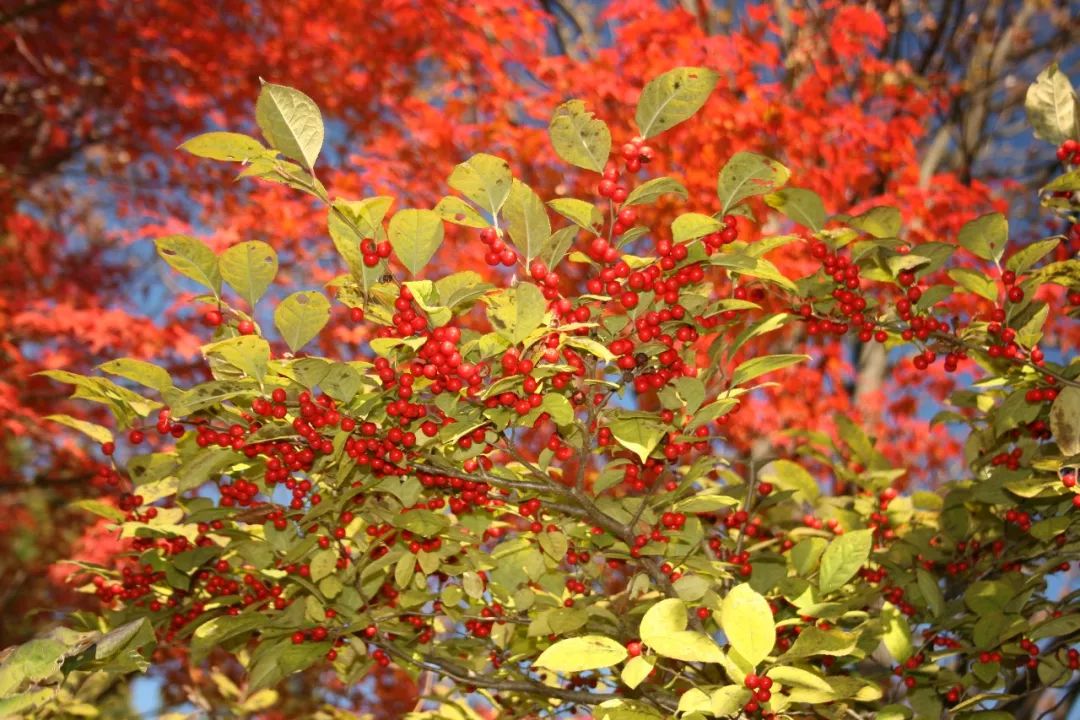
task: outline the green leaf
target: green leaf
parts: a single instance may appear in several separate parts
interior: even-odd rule
[[[673,586],[679,598],[688,602],[695,602],[699,600],[712,588],[713,584],[709,579],[699,575],[684,575],[674,582]]]
[[[789,554],[792,566],[799,577],[808,577],[814,570],[827,545],[826,541],[822,538],[816,537],[808,537],[795,544]]]
[[[724,658],[723,653],[712,639],[701,633],[685,630],[687,623],[686,607],[682,600],[674,598],[662,600],[650,607],[643,617],[639,629],[639,635],[644,643],[655,652],[665,657],[692,662],[722,662]]]
[[[366,238],[373,239],[381,239],[383,235],[382,221],[395,199],[389,196],[376,196],[357,201],[335,200],[332,206],[331,218],[337,217],[338,221],[347,225],[354,234],[359,233],[357,240]]]
[[[759,470],[759,478],[764,481],[769,482],[781,490],[790,490],[794,492],[793,498],[798,502],[804,502],[815,503],[821,493],[817,482],[811,474],[801,466],[794,462],[784,459],[779,459],[770,462]]]
[[[564,258],[575,241],[580,230],[575,226],[568,226],[555,231],[545,245],[541,257],[549,269],[555,269]]]
[[[798,188],[784,188],[777,192],[766,195],[764,199],[769,206],[781,212],[788,218],[805,227],[817,232],[824,227],[827,216],[821,199],[814,191]]]
[[[213,476],[220,474],[223,469],[236,463],[239,456],[230,449],[218,448],[204,449],[193,458],[183,463],[180,467],[177,490],[177,494],[199,487]]]
[[[937,579],[927,571],[921,568],[917,568],[916,572],[917,584],[930,612],[933,617],[939,617],[944,610],[945,603],[943,595]]]
[[[983,273],[965,268],[955,268],[948,271],[948,275],[963,288],[996,303],[998,293],[995,281]]]
[[[648,676],[652,671],[654,667],[654,661],[644,656],[640,655],[629,659],[621,672],[621,678],[623,683],[632,689],[638,687]]]
[[[1073,170],[1055,178],[1050,182],[1039,190],[1040,194],[1066,191],[1073,192],[1080,190],[1080,170]]]
[[[390,221],[388,231],[389,239],[395,254],[402,263],[414,276],[420,272],[430,260],[443,241],[444,233],[443,221],[436,212],[424,209],[403,209],[394,214]]]
[[[548,129],[552,145],[559,157],[572,165],[599,173],[602,172],[610,154],[611,142],[611,135],[607,125],[585,108],[585,104],[579,100],[570,100],[556,108]]]
[[[882,636],[882,641],[896,663],[900,664],[907,660],[913,653],[912,639],[909,625],[906,617],[891,603],[885,602],[881,611],[881,617],[884,627],[884,632]]]
[[[118,358],[101,364],[97,368],[110,374],[122,377],[162,393],[173,387],[172,379],[168,372],[163,368],[146,361],[130,358]]]
[[[1080,454],[1080,388],[1069,386],[1061,389],[1051,408],[1049,421],[1052,434],[1062,454],[1067,457]]]
[[[1045,303],[1038,302],[1029,305],[1029,309],[1035,309],[1034,313],[1027,322],[1024,323],[1017,333],[1017,341],[1022,347],[1031,348],[1035,346],[1042,337],[1042,331],[1049,314],[1049,306]]]
[[[547,302],[538,288],[530,283],[520,283],[513,288],[507,289],[488,298],[488,306],[487,315],[497,333],[512,344],[520,343],[542,324],[547,311]]]
[[[261,241],[248,241],[233,246],[224,251],[220,258],[220,273],[225,280],[253,309],[258,300],[265,292],[273,281],[278,271],[278,259],[276,253],[270,245]]]
[[[481,153],[473,156],[468,160],[456,166],[448,180],[448,184],[454,189],[460,192],[477,205],[494,216],[503,205],[511,190],[512,176],[508,163],[504,160],[495,156]]]
[[[727,214],[739,202],[749,197],[772,193],[784,185],[790,176],[788,169],[781,164],[761,155],[749,152],[738,152],[726,163],[720,173],[718,183],[718,195],[722,203],[722,214]]]
[[[197,157],[222,161],[245,162],[253,158],[264,157],[268,154],[267,149],[257,140],[246,135],[230,132],[208,132],[197,136],[183,143],[179,148]]]
[[[59,670],[68,647],[55,639],[47,638],[36,638],[18,646],[5,662],[20,669],[23,676],[33,682],[40,682],[50,677]]]
[[[264,651],[252,665],[249,676],[248,692],[252,692],[275,685],[287,676],[308,668],[316,662],[323,659],[331,644],[327,642],[307,642],[297,645],[292,644],[288,637],[271,644],[267,644]]]
[[[820,691],[832,695],[834,692],[832,686],[822,677],[805,669],[789,666],[778,666],[771,669],[766,673],[768,677],[788,688],[801,688]]]
[[[316,582],[331,574],[336,570],[337,558],[337,554],[335,550],[329,549],[324,549],[315,553],[309,565],[311,579]]]
[[[260,337],[250,335],[228,338],[203,346],[202,351],[206,357],[216,356],[225,362],[241,371],[245,376],[253,378],[262,383],[265,378],[270,357],[270,348],[268,342]]]
[[[690,118],[703,106],[717,83],[717,74],[710,69],[697,67],[680,67],[664,73],[647,83],[638,101],[635,118],[641,137],[646,138],[652,137]]]
[[[154,642],[154,632],[148,618],[139,618],[128,622],[110,631],[101,637],[95,644],[95,659],[102,660],[137,653],[139,649]]]
[[[1031,243],[1010,256],[1005,264],[1006,269],[1011,270],[1018,275],[1023,274],[1043,258],[1053,251],[1060,243],[1060,238],[1052,237]]]
[[[611,422],[609,426],[613,436],[618,443],[638,456],[642,462],[646,461],[665,434],[665,427],[657,421],[636,417],[622,417]]]
[[[206,287],[218,295],[220,294],[222,277],[218,267],[218,259],[211,249],[200,240],[184,235],[171,235],[154,240],[158,253],[174,270]]]
[[[435,280],[435,287],[441,302],[447,307],[453,308],[462,305],[469,304],[484,295],[493,286],[488,283],[484,282],[482,277],[477,273],[472,271],[463,271]]]
[[[568,336],[563,341],[564,345],[584,351],[606,362],[614,362],[617,358],[607,347],[593,339],[586,337]]]
[[[78,431],[86,435],[95,441],[102,444],[113,440],[112,432],[107,428],[97,424],[75,418],[65,414],[46,415],[43,419],[52,421]]]
[[[979,217],[965,224],[959,232],[958,239],[959,244],[973,254],[980,258],[997,262],[1001,258],[1008,240],[1008,224],[1006,218],[1000,213],[991,213]]]
[[[642,617],[639,628],[639,635],[644,643],[651,646],[652,642],[684,629],[687,625],[686,607],[682,600],[675,598],[668,598],[660,601],[651,606]]]
[[[318,335],[330,318],[330,303],[321,293],[314,291],[301,291],[289,295],[276,308],[274,314],[274,324],[290,349],[294,352]]]
[[[733,588],[723,599],[720,610],[721,626],[733,649],[754,667],[767,657],[774,646],[776,637],[775,622],[767,600],[748,585],[744,583]]]
[[[747,688],[734,685],[730,685],[713,690],[710,697],[711,714],[717,717],[733,716],[739,713],[750,698],[750,692]]]
[[[380,241],[385,239],[385,232],[382,225],[382,220],[393,202],[393,197],[378,196],[358,201],[335,200],[328,213],[328,230],[336,249],[345,262],[352,276],[356,281],[363,297],[367,297],[371,288],[385,271],[385,260],[381,261],[371,268],[363,264],[363,255],[360,249],[361,241],[365,239]]]
[[[733,372],[731,381],[732,385],[742,385],[762,375],[789,367],[809,359],[808,355],[791,354],[793,355],[774,355],[754,357],[738,365]]]
[[[269,624],[269,618],[259,613],[245,613],[235,617],[226,615],[214,618],[200,625],[194,632],[192,636],[191,649],[193,662],[200,663],[213,648],[221,646],[226,640],[264,627]]]
[[[700,213],[686,213],[677,217],[672,224],[672,233],[674,242],[683,242],[705,236],[723,229],[723,224],[714,218]]]
[[[782,657],[786,660],[820,655],[841,656],[848,655],[855,649],[858,639],[858,634],[845,632],[840,630],[823,630],[815,626],[807,626],[802,631],[792,646]]]
[[[268,142],[285,156],[300,163],[308,169],[312,169],[322,147],[324,136],[323,122],[318,106],[306,95],[296,89],[264,82],[256,104],[256,121]]]
[[[629,194],[623,204],[624,207],[635,205],[649,204],[655,201],[664,194],[673,194],[685,200],[688,196],[686,188],[679,182],[669,177],[660,177],[651,179],[635,187]]]
[[[1033,641],[1056,637],[1071,637],[1080,630],[1080,614],[1068,614],[1047,620],[1035,626],[1027,635]]]
[[[526,264],[539,255],[551,235],[550,221],[543,201],[527,184],[514,180],[503,210],[503,214],[509,235],[514,245],[524,255]]]
[[[675,380],[673,384],[676,392],[685,405],[686,413],[694,414],[701,406],[705,398],[706,393],[706,389],[703,382],[699,378],[681,377]]]
[[[898,236],[901,228],[901,214],[897,208],[889,206],[876,206],[857,216],[838,216],[837,218],[851,227],[862,231],[876,238],[892,238]]]
[[[548,393],[544,395],[540,408],[551,416],[552,421],[561,426],[565,426],[571,424],[574,418],[574,414],[572,406],[567,398],[561,395],[553,393]]]
[[[692,686],[680,695],[677,712],[683,714],[684,717],[690,717],[691,713],[699,717],[704,713],[711,713],[711,703],[710,696],[700,689]]]
[[[600,210],[594,204],[574,198],[560,198],[549,201],[548,205],[558,213],[580,227],[594,233],[603,225],[603,216]]]
[[[476,228],[485,228],[491,225],[472,205],[455,196],[446,196],[439,201],[434,210],[443,220],[459,225]]]
[[[719,510],[736,506],[742,502],[737,498],[727,495],[719,495],[706,492],[680,501],[673,506],[673,510],[686,513],[714,512]]]
[[[818,582],[821,593],[826,594],[840,588],[851,579],[868,559],[872,548],[872,529],[848,531],[832,541],[822,556]]]
[[[1025,107],[1028,119],[1033,128],[1036,137],[1058,146],[1066,140],[1077,136],[1077,98],[1068,78],[1054,62],[1040,73],[1033,84],[1029,86],[1025,99]]]
[[[561,640],[546,649],[535,662],[533,666],[566,673],[578,672],[613,666],[628,657],[624,646],[615,640],[603,636],[589,635]]]
[[[118,523],[124,521],[126,514],[115,507],[102,501],[87,499],[71,502],[71,506],[91,513],[98,516]]]

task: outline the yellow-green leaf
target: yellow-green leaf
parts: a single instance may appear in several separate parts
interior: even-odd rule
[[[549,136],[556,153],[564,160],[572,165],[597,172],[602,172],[609,156],[611,145],[611,135],[607,125],[585,108],[585,104],[579,100],[570,100],[557,108],[549,125]]]
[[[664,73],[647,83],[638,102],[635,117],[641,137],[646,138],[652,137],[688,119],[703,106],[717,83],[718,75],[708,68],[696,67],[680,67]]]
[[[979,217],[965,224],[959,232],[958,237],[959,244],[973,254],[982,259],[996,261],[1000,260],[1008,240],[1008,224],[1006,218],[1000,213],[991,213]]]
[[[762,375],[789,367],[809,359],[809,355],[792,354],[788,355],[774,355],[755,357],[745,361],[735,368],[731,381],[732,385],[742,385]]]
[[[266,156],[269,151],[255,139],[243,134],[228,132],[207,132],[192,138],[180,145],[180,149],[198,157],[222,161],[245,162],[254,158]]]
[[[444,233],[443,220],[435,211],[423,209],[404,209],[399,211],[391,218],[388,230],[389,240],[396,256],[413,275],[418,274],[430,260],[443,241]]]
[[[1029,86],[1025,99],[1025,108],[1036,137],[1056,145],[1077,136],[1077,100],[1069,79],[1054,62],[1038,75],[1035,82]]]
[[[253,308],[258,300],[266,291],[274,279],[278,270],[278,259],[276,253],[270,245],[261,241],[248,241],[233,246],[224,251],[220,258],[220,272],[225,281]]]
[[[269,143],[287,157],[300,163],[310,170],[314,165],[322,146],[324,138],[324,127],[320,111],[314,102],[305,94],[292,88],[265,82],[262,87],[256,105],[256,121]]]
[[[727,162],[721,171],[718,182],[718,195],[722,202],[723,213],[727,214],[737,203],[749,197],[772,193],[784,185],[790,176],[788,169],[781,164],[764,156],[749,152],[738,152]]]
[[[674,242],[684,242],[708,235],[722,229],[724,225],[714,218],[700,213],[686,213],[675,218],[672,224],[672,234]]]
[[[757,665],[770,653],[775,643],[775,623],[767,600],[751,588],[749,584],[741,584],[732,589],[723,599],[720,611],[722,628],[733,649],[752,665]]]
[[[621,672],[621,676],[622,682],[630,688],[634,689],[644,681],[652,671],[654,667],[654,661],[644,656],[637,656],[630,659],[625,665]]]
[[[624,202],[623,206],[639,205],[652,203],[664,194],[673,194],[683,199],[689,197],[686,188],[679,182],[669,177],[660,177],[649,180],[634,188],[629,194]]]
[[[873,543],[872,530],[866,529],[847,532],[832,541],[822,556],[818,582],[821,593],[826,594],[840,588],[852,578],[869,558]]]
[[[820,196],[809,190],[798,188],[784,188],[775,193],[767,194],[764,199],[767,204],[797,223],[816,232],[824,227],[827,216]]]
[[[44,418],[78,431],[84,434],[99,443],[105,443],[113,440],[112,432],[107,428],[91,422],[78,419],[65,414],[56,414],[45,416]]]
[[[320,293],[313,291],[301,291],[288,296],[276,308],[274,314],[275,325],[288,346],[294,352],[318,335],[330,318],[330,302]]]
[[[507,289],[489,298],[487,315],[497,333],[512,344],[520,343],[542,324],[546,313],[547,302],[538,288],[530,283],[521,283],[513,288]]]
[[[564,639],[547,648],[534,663],[534,667],[539,667],[561,672],[569,673],[608,667],[623,661],[627,656],[626,648],[615,640],[601,636],[590,635]]]
[[[658,445],[665,433],[664,426],[656,421],[652,421],[646,418],[630,417],[617,419],[609,425],[612,435],[619,444],[634,453],[644,462]]]
[[[1053,403],[1050,413],[1050,423],[1051,431],[1058,446],[1064,456],[1068,457],[1080,454],[1080,389],[1070,386],[1062,389]]]
[[[184,235],[177,234],[156,239],[155,244],[158,254],[176,271],[213,291],[216,295],[220,294],[222,278],[218,265],[218,259],[211,249],[200,240]]]
[[[550,221],[543,201],[527,184],[514,180],[503,210],[503,214],[511,241],[524,257],[527,264],[540,254],[551,235]]]
[[[456,166],[448,180],[448,184],[454,189],[460,192],[477,205],[493,215],[497,213],[506,200],[511,189],[512,176],[508,163],[501,158],[487,154],[480,153],[473,156],[468,160]]]

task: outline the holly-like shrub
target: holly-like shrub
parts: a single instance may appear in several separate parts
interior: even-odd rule
[[[205,291],[197,300],[210,340],[202,349],[211,380],[182,389],[162,367],[128,358],[105,363],[102,376],[45,373],[112,411],[123,434],[68,416],[54,418],[102,443],[101,481],[116,488],[116,501],[87,500],[81,506],[116,523],[125,551],[108,567],[82,567],[75,577],[106,609],[12,650],[0,666],[0,711],[30,715],[72,711],[90,680],[147,668],[150,658],[237,664],[246,672],[229,690],[237,714],[257,713],[273,701],[273,687],[293,673],[321,666],[347,688],[389,665],[422,678],[429,699],[411,718],[466,718],[470,705],[513,716],[585,712],[609,720],[722,717],[1007,717],[1027,715],[1052,687],[1075,693],[1080,607],[1067,579],[1080,551],[1075,519],[1080,516],[1080,362],[1039,348],[1044,332],[1073,338],[1080,299],[1080,260],[1048,261],[1061,237],[1011,247],[1003,215],[979,216],[952,239],[910,244],[894,207],[829,216],[815,193],[788,185],[789,171],[777,161],[742,151],[718,169],[719,213],[682,212],[669,224],[650,224],[650,204],[689,193],[672,177],[641,178],[658,151],[652,138],[694,116],[718,81],[709,68],[678,68],[647,84],[635,112],[639,135],[613,148],[609,128],[576,100],[555,109],[550,142],[563,161],[597,176],[595,197],[542,199],[501,158],[479,153],[456,167],[437,207],[396,209],[390,197],[333,198],[315,174],[325,128],[315,103],[295,89],[265,84],[255,110],[265,142],[227,131],[200,135],[182,147],[196,156],[239,163],[242,176],[283,184],[327,205],[329,236],[349,271],[325,287],[289,294],[261,324],[259,303],[279,271],[273,245],[253,239],[216,254],[196,238],[174,235],[156,241],[162,260]],[[966,379],[944,408],[925,412],[933,432],[965,437],[964,452],[931,488],[908,488],[907,469],[887,459],[857,422],[838,416],[836,437],[789,427],[783,444],[765,442],[739,457],[724,440],[747,419],[741,402],[797,364],[818,362],[822,340],[845,336],[902,356],[920,373],[938,368]],[[1050,67],[1028,93],[1029,114],[1038,136],[1055,144],[1067,171],[1044,189],[1044,205],[1074,222],[1080,183],[1075,96],[1066,78]],[[445,222],[467,229],[441,254],[482,253],[498,284],[470,271],[428,278],[424,270],[444,241]],[[334,315],[369,332],[365,352],[303,353]],[[752,230],[762,202],[791,220],[782,234]],[[768,257],[801,258],[805,273],[788,277]]]

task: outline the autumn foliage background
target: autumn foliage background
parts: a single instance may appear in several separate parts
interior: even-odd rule
[[[583,192],[551,153],[545,125],[554,106],[577,96],[611,126],[617,145],[633,136],[628,113],[646,79],[678,65],[705,65],[721,72],[720,84],[699,116],[663,136],[653,172],[678,177],[691,191],[688,207],[707,214],[717,210],[715,172],[734,151],[751,150],[780,159],[803,187],[819,192],[829,212],[891,204],[902,208],[910,242],[953,239],[962,223],[988,211],[1008,212],[1019,241],[1068,229],[1040,224],[1034,192],[1056,169],[1053,151],[1035,142],[1021,120],[1027,83],[1053,58],[1074,78],[1080,66],[1067,0],[998,2],[844,3],[576,2],[572,0],[482,2],[185,0],[9,0],[0,4],[0,568],[0,648],[24,640],[65,610],[84,604],[67,585],[68,558],[106,561],[119,542],[68,503],[102,493],[93,483],[97,450],[42,418],[56,412],[86,415],[88,407],[68,402],[66,387],[32,373],[55,368],[84,372],[110,357],[168,357],[178,371],[193,372],[205,332],[163,264],[154,261],[152,238],[180,231],[205,238],[218,250],[254,238],[273,244],[283,261],[278,290],[328,281],[338,273],[325,234],[325,211],[285,188],[231,180],[232,168],[196,162],[174,148],[205,129],[253,130],[250,109],[262,78],[302,89],[316,101],[330,122],[321,178],[336,196],[396,195],[402,204],[429,208],[442,194],[451,168],[480,148],[507,158],[517,175],[546,197]],[[751,454],[759,444],[785,445],[784,430],[795,425],[831,434],[836,413],[860,418],[876,430],[885,454],[916,469],[906,482],[932,484],[959,454],[958,440],[944,432],[928,433],[923,400],[943,397],[964,379],[937,370],[921,375],[884,353],[836,341],[820,347],[815,363],[791,369],[733,420],[733,450]],[[450,226],[439,259],[488,275],[470,229]],[[361,353],[366,330],[354,327],[341,316],[320,337],[324,352]],[[402,684],[380,711],[393,717],[412,705]],[[796,245],[778,264],[800,274],[808,259]],[[1080,342],[1047,329],[1046,351]],[[1058,249],[1062,259],[1080,248],[1075,236]],[[744,224],[747,239],[760,230]]]

